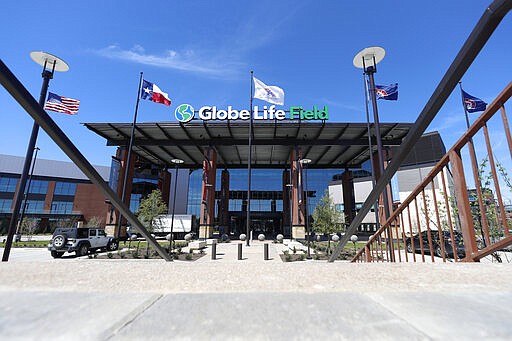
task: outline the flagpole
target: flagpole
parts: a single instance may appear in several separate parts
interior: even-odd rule
[[[247,202],[247,209],[246,230],[246,246],[250,246],[250,206],[251,184],[251,173],[252,151],[252,135],[253,113],[253,72],[251,69],[250,75],[251,73],[250,100],[250,121],[249,125],[248,148],[248,179]]]
[[[480,187],[475,189],[477,189],[477,193],[481,193],[482,187],[481,180],[477,177],[480,170],[476,153],[472,137],[469,138],[470,145],[469,149],[473,160],[472,163],[474,162],[473,167],[474,176],[479,180],[475,183],[475,187]],[[470,124],[468,112],[464,100],[464,95],[462,87],[462,83],[463,82],[459,81],[459,85],[461,93],[461,97],[462,105],[464,110],[467,127],[469,131]],[[482,216],[478,214],[478,220],[480,227],[482,235],[485,236],[482,226]],[[482,238],[484,246],[486,246],[486,238]]]
[[[365,91],[365,104],[367,124],[367,129],[369,149],[369,153],[370,163],[372,171],[372,189],[375,185],[376,181],[375,176],[375,172],[372,149],[371,134],[368,101],[369,103],[368,92],[369,90],[365,75],[363,72],[363,79]],[[376,223],[376,231],[380,228],[378,208],[378,202],[374,203],[374,208]]]
[[[129,172],[131,160],[131,155],[132,151],[135,128],[139,105],[141,88],[142,84],[143,76],[143,72],[140,72],[140,77],[138,89],[136,105],[135,110],[131,132],[125,168],[123,183],[121,201],[125,203],[126,194],[127,180]],[[120,232],[122,224],[122,215],[119,211],[119,218],[117,224],[117,230],[115,236],[117,240],[120,236]]]
[[[459,81],[459,85],[461,93],[461,97],[462,103],[464,110],[467,127],[469,130],[470,124],[469,117],[466,106],[464,102],[464,96],[462,87],[461,83],[463,82]]]

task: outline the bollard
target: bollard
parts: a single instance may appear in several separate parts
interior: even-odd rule
[[[238,260],[242,260],[242,243],[239,243],[238,246]]]
[[[264,245],[264,260],[269,260],[269,245],[270,244],[266,243]]]
[[[216,260],[216,245],[217,245],[216,243],[212,243],[212,251],[211,258],[212,260]]]

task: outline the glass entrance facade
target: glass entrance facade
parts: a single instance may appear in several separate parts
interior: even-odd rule
[[[290,225],[289,217],[283,217],[283,169],[252,169],[250,210],[251,225],[255,233],[263,233],[269,237],[284,232],[284,227]],[[229,227],[229,231],[235,236],[245,232],[246,228],[247,200],[247,169],[229,169]],[[308,215],[311,216],[317,204],[328,188],[329,181],[344,171],[339,169],[307,169],[303,170],[304,178],[304,187],[308,193]],[[187,213],[199,218],[201,207],[202,169],[197,169],[190,174],[188,196]],[[215,212],[219,212],[221,184],[221,170],[218,169],[216,175],[216,189]],[[216,225],[220,225],[218,221],[218,214],[216,214]]]

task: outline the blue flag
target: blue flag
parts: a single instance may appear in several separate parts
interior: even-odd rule
[[[470,95],[463,90],[462,89],[463,97],[463,103],[465,107],[466,110],[471,113],[481,111],[485,111],[487,104],[487,103],[480,99]]]
[[[377,99],[392,100],[397,100],[398,98],[398,83],[393,83],[395,84],[385,85],[375,85],[375,87],[376,95]]]

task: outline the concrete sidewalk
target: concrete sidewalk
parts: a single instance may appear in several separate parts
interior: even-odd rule
[[[211,260],[209,254],[195,262],[167,262],[160,260],[104,260],[83,258],[54,260],[48,255],[48,261],[30,262],[23,258],[0,264],[0,335],[2,339],[16,339],[161,340],[165,339],[202,340],[239,340],[324,339],[421,340],[456,338],[460,340],[490,339],[509,340],[512,336],[512,325],[509,321],[512,314],[512,268],[510,264],[354,264],[343,262],[328,264],[324,261],[284,262],[277,258],[282,245],[270,244],[271,261],[263,261],[263,244],[254,243],[244,249],[244,261],[236,261],[236,243],[217,244],[218,260]]]

